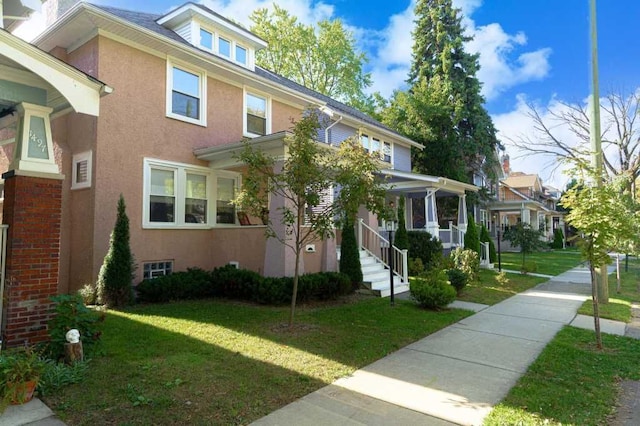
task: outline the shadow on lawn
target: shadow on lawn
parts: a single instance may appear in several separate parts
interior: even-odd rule
[[[88,376],[84,382],[63,389],[54,395],[46,396],[45,401],[62,419],[71,424],[247,424],[323,386],[324,382],[302,373],[275,364],[254,359],[243,353],[226,349],[199,338],[190,337],[184,333],[169,331],[128,317],[117,311],[107,314],[102,346],[105,354],[92,360]]]

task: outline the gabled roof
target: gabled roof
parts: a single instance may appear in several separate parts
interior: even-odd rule
[[[538,187],[542,191],[542,185],[540,179],[537,174],[532,174],[514,173],[501,181],[510,187],[515,188],[534,188]]]
[[[312,100],[320,105],[326,105],[339,114],[354,121],[356,126],[363,126],[372,127],[371,130],[378,131],[408,145],[421,149],[423,146],[393,130],[366,114],[341,102],[319,93],[266,69],[256,66],[255,72],[195,46],[190,43],[175,32],[159,24],[159,20],[171,13],[164,15],[133,11],[107,6],[84,3],[80,3],[65,14],[61,19],[63,20],[79,8],[96,9],[109,14],[133,26],[146,30],[180,45],[185,49],[198,52],[198,54],[208,56],[210,60],[218,63],[222,62],[225,66],[242,73],[250,73],[257,80],[266,81],[281,88],[280,90],[296,93],[305,99]],[[47,39],[49,30],[48,30],[36,39],[35,43],[39,44]],[[214,12],[203,6],[195,5],[202,10]],[[54,24],[54,28],[60,25]]]

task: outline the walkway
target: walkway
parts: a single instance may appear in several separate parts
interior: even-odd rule
[[[257,421],[254,425],[361,425],[399,425],[412,424],[435,425],[479,425],[495,404],[501,401],[523,373],[560,329],[574,320],[577,310],[590,294],[590,276],[587,268],[578,267],[553,278],[547,282],[479,312],[406,347],[284,407]]]

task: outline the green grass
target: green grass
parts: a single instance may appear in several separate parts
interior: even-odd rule
[[[579,251],[572,249],[567,249],[563,250],[554,250],[542,252],[536,252],[525,255],[525,264],[535,263],[537,267],[536,273],[555,276],[572,268],[579,265],[582,262]],[[502,268],[509,270],[520,271],[522,263],[522,254],[513,252],[501,252],[501,258]]]
[[[640,302],[640,293],[639,289],[640,281],[640,260],[634,258],[629,260],[629,268],[627,272],[624,271],[624,260],[621,258],[621,285],[620,292],[617,291],[617,281],[615,272],[608,277],[609,289],[609,303],[606,304],[600,303],[599,308],[600,317],[602,318],[625,322],[631,321],[631,304],[634,302]],[[590,298],[581,307],[578,312],[580,314],[593,316],[593,303]]]
[[[484,423],[486,426],[501,425],[597,425],[608,424],[607,419],[613,412],[618,391],[617,383],[621,380],[640,380],[640,370],[637,363],[640,358],[640,341],[619,336],[603,335],[604,350],[600,351],[595,348],[594,332],[569,327],[565,327],[546,348],[525,374],[511,390],[502,403],[495,407]]]
[[[506,299],[535,286],[540,283],[544,282],[548,279],[529,275],[511,274],[507,274],[508,282],[502,284],[497,280],[498,272],[481,268],[478,282],[468,284],[457,298],[457,300],[492,305]]]
[[[291,332],[285,325],[289,309],[258,306],[217,300],[195,301],[134,307],[124,311],[108,311],[103,330],[103,355],[92,360],[87,378],[83,383],[65,388],[43,399],[69,425],[128,424],[247,424],[408,344],[470,315],[470,311],[448,310],[437,312],[421,310],[413,302],[398,300],[395,307],[389,307],[389,299],[356,298],[320,307],[300,307],[297,314],[297,327]]]

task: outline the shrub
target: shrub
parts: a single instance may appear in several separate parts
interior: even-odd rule
[[[442,244],[439,239],[432,237],[430,233],[419,231],[408,231],[409,243],[409,256],[412,258],[420,258],[425,269],[430,269],[437,265],[439,265],[442,259]]]
[[[43,396],[47,396],[65,386],[72,384],[79,383],[83,381],[88,371],[88,361],[77,361],[69,365],[48,359],[44,364],[44,370],[38,383],[37,388],[39,395]]]
[[[213,295],[235,299],[252,300],[253,294],[258,290],[264,279],[259,273],[249,270],[236,268],[230,264],[222,267],[216,268],[212,271],[211,276],[213,287]]]
[[[136,288],[138,301],[149,303],[164,303],[177,300],[205,298],[214,296],[214,288],[212,284],[211,274],[199,268],[189,268],[187,271],[175,272],[171,274],[150,279],[143,280]]]
[[[501,285],[506,285],[509,283],[509,279],[507,276],[506,272],[502,271],[496,275],[496,281]]]
[[[557,228],[554,232],[554,238],[552,243],[551,244],[551,248],[556,249],[563,249],[564,235],[561,229]]]
[[[50,341],[48,349],[49,354],[52,359],[57,360],[64,357],[64,345],[66,342],[66,333],[72,329],[77,329],[80,333],[82,343],[85,356],[89,356],[94,353],[101,337],[100,324],[104,319],[104,315],[86,307],[80,295],[75,294],[73,295],[62,295],[54,296],[50,298],[55,304],[55,315],[48,325]]]
[[[469,216],[468,220],[467,229],[464,236],[464,249],[472,250],[479,254],[480,254],[480,240],[475,222],[473,217]]]
[[[419,258],[409,258],[408,261],[408,274],[411,276],[417,276],[421,275],[424,271],[425,269],[421,259]]]
[[[525,262],[521,267],[521,272],[525,274],[529,273],[533,273],[537,272],[538,268],[536,262]]]
[[[409,249],[409,241],[406,227],[405,218],[405,212],[404,208],[405,204],[405,198],[400,196],[397,213],[398,217],[398,226],[394,241],[394,245],[400,250]]]
[[[134,261],[130,246],[129,218],[127,217],[124,199],[121,193],[117,207],[117,217],[114,229],[110,238],[109,249],[105,257],[99,273],[97,285],[98,302],[114,306],[126,305],[133,302],[133,296],[132,281],[135,269]]]
[[[458,295],[460,294],[463,288],[467,285],[468,279],[468,275],[460,269],[453,268],[447,270],[447,275],[451,285],[455,288]]]
[[[95,305],[97,301],[97,290],[95,286],[91,284],[85,284],[78,292],[82,299],[85,305]]]
[[[459,247],[451,252],[450,257],[453,262],[455,268],[460,270],[468,276],[468,280],[472,282],[476,282],[478,275],[480,262],[478,253],[472,250],[464,249]]]
[[[456,295],[456,291],[448,282],[444,271],[434,269],[423,276],[410,279],[410,291],[412,296],[421,307],[432,309],[437,309],[446,306],[455,300]]]
[[[345,220],[343,225],[342,232],[341,250],[339,268],[340,272],[345,274],[350,277],[354,289],[359,287],[363,280],[362,270],[360,260],[360,256],[355,234],[354,224],[349,220]]]

